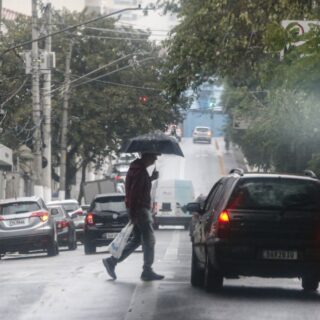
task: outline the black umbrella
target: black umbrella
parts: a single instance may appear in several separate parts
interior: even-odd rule
[[[165,134],[160,131],[156,131],[151,133],[141,135],[131,139],[125,143],[121,149],[121,152],[128,153],[135,153],[137,152],[169,154],[172,154],[180,156],[184,156],[182,151],[176,139]]]

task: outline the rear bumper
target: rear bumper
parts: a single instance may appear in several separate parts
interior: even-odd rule
[[[54,240],[54,238],[53,234],[45,233],[41,234],[31,235],[25,236],[27,235],[17,237],[1,238],[0,241],[0,253],[20,251],[21,250],[29,250],[46,249],[50,243]]]
[[[104,246],[110,244],[113,240],[115,238],[107,238],[108,233],[109,234],[118,234],[125,226],[125,225],[114,228],[98,228],[93,226],[87,227],[84,230],[83,237],[83,241],[86,243],[90,243],[95,245],[96,246]]]
[[[69,232],[67,228],[66,230],[64,230],[58,231],[58,235],[57,233],[58,239],[58,244],[61,245],[67,245],[69,241]]]
[[[212,265],[223,273],[226,277],[230,276],[231,277],[241,275],[248,276],[271,277],[285,277],[289,278],[294,277],[300,277],[306,274],[315,274],[320,278],[320,247],[311,247],[307,249],[302,246],[289,244],[291,246],[272,247],[272,249],[291,250],[295,250],[298,252],[298,256],[297,260],[267,260],[262,257],[262,250],[271,248],[268,246],[241,244],[229,244],[210,241],[207,244],[207,248],[208,256]]]

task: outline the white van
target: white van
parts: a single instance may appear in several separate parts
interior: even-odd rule
[[[182,180],[177,179],[173,180],[163,180],[155,181],[152,191],[153,205],[152,211],[155,216],[155,224],[154,226],[156,230],[160,225],[167,225],[171,226],[182,225],[187,229],[189,226],[191,218],[191,214],[184,209],[185,205],[190,202],[194,202],[194,190],[193,185],[191,180]]]

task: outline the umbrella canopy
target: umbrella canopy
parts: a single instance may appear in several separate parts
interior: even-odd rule
[[[156,131],[151,133],[146,134],[135,137],[126,142],[121,149],[121,152],[128,153],[133,153],[140,152],[151,153],[172,154],[180,156],[184,156],[182,151],[176,139],[173,138],[165,134],[160,131]]]

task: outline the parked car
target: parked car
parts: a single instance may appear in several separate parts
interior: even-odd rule
[[[196,127],[195,127],[192,134],[193,142],[193,143],[200,142],[206,142],[210,144],[211,143],[212,133],[211,129],[208,127],[202,126],[198,126]]]
[[[48,206],[57,205],[58,205],[62,206],[69,216],[69,217],[74,216],[73,221],[75,225],[76,230],[77,240],[83,242],[84,223],[85,217],[83,210],[76,199],[67,199],[65,200],[59,200],[51,201],[47,203]]]
[[[125,204],[125,194],[111,193],[109,194],[102,194],[96,195],[91,204],[85,219],[84,238],[84,250],[85,254],[91,254],[96,252],[96,247],[108,245],[128,222],[129,220]]]
[[[191,282],[193,286],[203,286],[211,292],[222,288],[224,278],[236,278],[242,276],[301,278],[303,290],[312,291],[317,290],[320,277],[320,239],[319,235],[320,217],[320,181],[313,176],[278,174],[244,173],[240,170],[234,170],[227,176],[222,178],[214,185],[205,201],[202,207],[199,202],[187,204],[188,210],[198,212],[191,237],[192,241],[192,253]]]
[[[58,236],[58,246],[67,246],[69,250],[73,250],[77,249],[77,240],[76,229],[75,224],[73,219],[77,218],[79,216],[75,213],[69,216],[65,210],[62,206],[54,205],[48,205],[50,212],[56,223],[57,232]]]
[[[55,222],[44,202],[41,198],[33,196],[35,197],[23,197],[11,199],[0,200],[0,257],[7,252],[15,252],[26,253],[33,250],[46,250],[49,257],[50,256],[56,256],[59,252],[57,238],[57,234]]]
[[[137,158],[137,154],[133,153],[121,153],[115,162],[115,165],[122,165],[120,164],[128,165]]]

